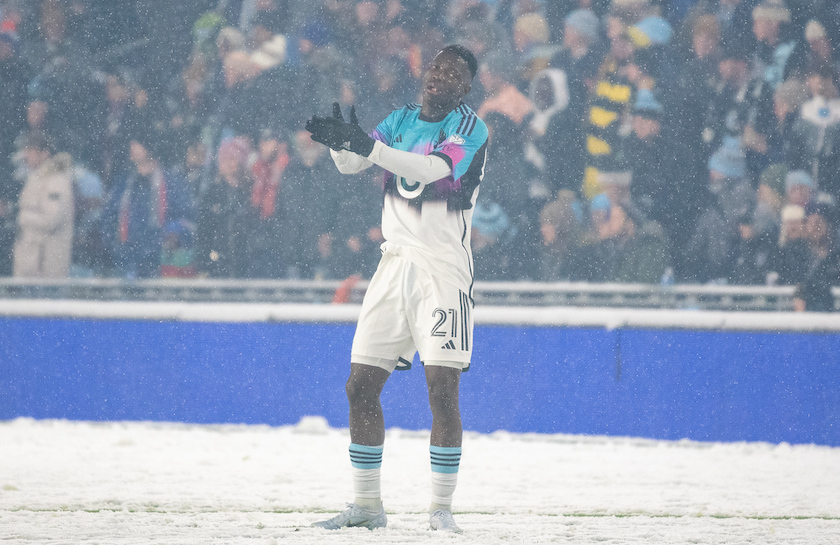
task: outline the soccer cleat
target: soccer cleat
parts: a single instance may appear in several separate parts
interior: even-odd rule
[[[430,529],[437,531],[457,533],[461,533],[461,529],[457,525],[454,520],[452,513],[447,510],[439,509],[430,514]]]
[[[354,503],[347,503],[348,509],[330,519],[314,523],[313,526],[330,530],[335,530],[344,527],[363,527],[372,530],[376,528],[384,528],[387,523],[387,518],[383,507],[376,511],[366,509]]]

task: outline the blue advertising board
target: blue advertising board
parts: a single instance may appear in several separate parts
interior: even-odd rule
[[[584,434],[709,441],[759,441],[840,445],[840,332],[718,330],[674,328],[485,324],[476,325],[472,368],[461,377],[462,409],[465,430]],[[354,326],[353,322],[248,322],[0,316],[0,420],[21,417],[85,420],[142,420],[214,423],[294,424],[307,415],[322,415],[332,426],[347,427],[347,406],[344,390]],[[417,361],[411,370],[393,374],[382,395],[387,427],[430,429],[431,422],[422,367]]]

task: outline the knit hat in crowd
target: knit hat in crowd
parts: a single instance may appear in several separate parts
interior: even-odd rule
[[[590,210],[594,212],[595,211],[606,211],[608,212],[611,208],[611,203],[609,198],[606,193],[601,193],[592,198],[590,205]]]
[[[753,19],[763,19],[780,22],[789,22],[791,19],[791,14],[789,10],[786,6],[783,0],[764,0],[753,8]]]
[[[643,48],[655,45],[666,45],[670,40],[673,34],[673,30],[671,26],[665,19],[656,16],[652,16],[644,19],[628,29],[628,34],[633,43],[636,47]]]
[[[824,26],[819,22],[815,20],[810,20],[807,24],[805,30],[805,37],[807,41],[814,41],[826,37],[826,31]]]
[[[596,14],[591,9],[577,9],[568,14],[565,19],[565,25],[574,28],[576,32],[585,38],[589,44],[598,41],[599,37],[600,22]]]
[[[663,112],[663,108],[650,89],[640,89],[637,94],[636,100],[633,107],[633,114],[652,119],[659,119]]]
[[[787,173],[785,180],[785,187],[788,192],[793,187],[797,185],[803,185],[815,190],[816,188],[816,184],[812,177],[806,172],[802,170],[795,170]]]
[[[510,227],[510,223],[507,215],[503,209],[499,204],[492,202],[487,203],[480,201],[475,206],[472,219],[472,228],[485,236],[497,239],[503,235]]]
[[[724,139],[720,147],[711,157],[708,163],[709,170],[717,172],[728,178],[743,178],[746,174],[746,155],[739,137],[727,136]]]

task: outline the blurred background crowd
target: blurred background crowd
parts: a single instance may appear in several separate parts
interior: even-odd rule
[[[312,142],[302,127],[311,114],[329,115],[333,101],[356,107],[362,126],[369,131],[393,109],[417,100],[424,68],[444,44],[461,43],[477,54],[481,68],[466,100],[490,127],[488,162],[474,217],[472,245],[478,280],[500,280],[797,285],[810,310],[833,308],[826,286],[840,285],[838,241],[840,182],[840,6],[836,0],[136,0],[0,0],[0,275],[22,277],[181,277],[338,279],[372,274],[378,259],[382,175],[371,169],[358,178],[338,175],[326,148]]]

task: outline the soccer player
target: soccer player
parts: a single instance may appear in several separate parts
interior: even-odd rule
[[[350,458],[353,471],[355,499],[343,513],[314,525],[332,530],[346,526],[384,527],[387,521],[380,494],[380,476],[385,430],[380,394],[389,376],[397,368],[409,368],[416,352],[424,366],[433,418],[430,441],[432,480],[430,529],[459,532],[450,510],[461,456],[462,428],[459,405],[459,375],[469,367],[472,349],[473,274],[470,235],[472,213],[484,168],[488,131],[483,121],[461,100],[469,91],[478,66],[474,54],[460,45],[449,45],[437,54],[423,78],[422,104],[409,104],[393,112],[369,135],[359,127],[352,107],[348,124],[335,103],[332,117],[313,117],[306,123],[312,139],[327,145],[340,173],[355,174],[375,164],[385,169],[384,200],[382,216],[382,258],[366,292],[352,346],[350,375],[346,387],[349,404]]]

